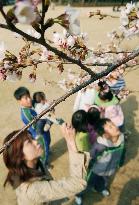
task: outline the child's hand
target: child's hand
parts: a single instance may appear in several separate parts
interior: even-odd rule
[[[61,126],[61,128],[62,132],[67,144],[69,151],[77,152],[77,150],[75,142],[75,129],[70,125],[65,124],[67,123],[63,123]]]

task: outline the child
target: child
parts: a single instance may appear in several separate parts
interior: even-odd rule
[[[49,107],[49,103],[47,101],[44,93],[42,92],[35,92],[33,95],[33,105],[35,110],[37,114],[39,114],[43,111]],[[42,133],[44,130],[44,126],[47,125],[47,129],[49,130],[49,129],[52,124],[52,122],[46,118],[46,115],[45,115],[41,117],[41,120],[40,118],[37,124],[37,131],[38,133]]]
[[[102,111],[103,117],[108,118],[118,127],[122,130],[124,123],[124,117],[123,112],[120,105],[118,104],[119,100],[113,95],[111,91],[107,92],[103,92],[103,91],[104,90],[100,91],[97,95],[96,99],[95,104],[100,107]]]
[[[46,101],[46,97],[44,93],[45,92],[35,92],[33,95],[33,106],[34,106],[37,113],[39,114],[44,110],[49,107],[49,104],[47,100]],[[41,119],[45,119],[45,115],[44,117],[43,115]]]
[[[87,113],[83,110],[79,110],[75,112],[72,116],[72,125],[75,130],[76,133],[75,140],[77,148],[77,150],[82,152],[85,151],[89,152],[89,151],[91,147],[90,148],[89,136],[87,130]]]
[[[95,188],[96,191],[100,192],[103,196],[107,196],[111,193],[107,190],[108,182],[109,177],[113,175],[119,166],[121,166],[123,162],[124,152],[125,148],[124,147],[124,138],[123,134],[121,134],[119,130],[110,119],[100,119],[98,124],[97,125],[97,129],[99,136],[94,144],[91,149],[90,154],[92,159],[91,168],[88,175],[88,183]]]
[[[33,108],[32,107],[32,100],[30,96],[30,93],[28,89],[24,87],[20,87],[14,92],[14,96],[19,103],[21,107],[21,118],[24,124],[26,125],[33,120],[33,118],[37,116],[37,114]],[[42,159],[44,164],[46,164],[48,159],[49,150],[50,142],[50,135],[49,131],[45,132],[45,131],[38,136],[38,134],[36,130],[37,126],[37,123],[34,123],[33,125],[28,128],[30,129],[28,129],[34,139],[38,138],[39,142],[41,143],[45,150],[44,155]]]
[[[96,93],[95,102],[96,105],[100,107],[106,107],[112,105],[118,104],[119,101],[117,97],[115,95],[114,96],[110,90],[108,92],[102,89],[100,91]]]
[[[118,95],[120,91],[124,89],[126,85],[125,82],[125,81],[122,75],[122,73],[123,75],[122,70],[116,70],[112,72],[111,72],[109,76],[108,77],[107,83],[110,87],[111,91],[116,95]],[[124,70],[123,71],[124,73]]]
[[[48,102],[46,99],[45,93],[43,92],[35,92],[33,95],[33,105],[37,114],[39,114],[43,111],[48,108],[50,104]],[[40,121],[39,119],[39,124],[38,129],[41,133],[44,129],[44,126],[47,125],[48,130],[53,123],[54,123],[58,125],[63,123],[64,121],[63,119],[59,118],[55,118],[51,116],[54,112],[53,110],[52,112],[45,115],[41,117]]]
[[[100,80],[98,83],[98,88],[97,89],[98,91],[102,91],[103,90],[105,92],[109,92],[110,91],[110,87],[108,85],[104,80]]]
[[[88,130],[90,143],[92,144],[96,141],[97,135],[96,129],[97,125],[97,123],[98,123],[100,119],[100,115],[101,115],[99,107],[98,107],[94,105],[88,110],[87,115],[87,119],[88,123],[87,130]]]
[[[91,145],[89,141],[89,135],[87,131],[87,113],[83,110],[79,110],[75,112],[72,116],[72,125],[75,130],[75,141],[78,152],[86,152],[84,151],[88,152],[90,151]],[[82,203],[82,193],[80,193],[76,195],[75,200],[77,205],[81,205]]]

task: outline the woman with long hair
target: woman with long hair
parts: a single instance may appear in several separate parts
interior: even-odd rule
[[[42,154],[43,150],[40,144],[38,144],[36,140],[32,139],[32,138],[28,131],[25,131],[19,135],[7,149],[3,153],[3,159],[5,164],[8,169],[8,174],[4,183],[4,187],[8,183],[14,188],[16,192],[17,200],[18,205],[41,205],[48,202],[72,196],[81,191],[85,189],[86,185],[85,177],[88,160],[88,155],[83,153],[78,153],[75,143],[75,133],[74,129],[70,126],[68,126],[64,123],[61,127],[63,135],[66,141],[69,153],[70,175],[68,178],[64,178],[59,180],[54,180],[47,175],[46,175],[45,171],[41,165],[39,158]],[[18,131],[14,131],[5,138],[4,143],[10,140]]]

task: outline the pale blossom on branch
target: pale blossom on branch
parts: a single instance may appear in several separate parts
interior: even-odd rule
[[[125,13],[121,13],[120,21],[123,26],[127,26],[129,24],[129,20],[127,15]]]
[[[5,48],[5,44],[2,40],[2,42],[0,42],[0,60],[2,60],[5,56],[6,46]]]
[[[74,35],[80,35],[80,31],[81,33],[80,28],[79,13],[80,12],[75,9],[70,7],[69,7],[67,8],[66,8],[65,12],[68,16],[69,23],[69,27],[68,30],[69,34]]]
[[[15,8],[14,13],[19,23],[24,24],[29,24],[33,23],[36,19],[37,18],[36,14],[34,10],[34,6],[32,5],[30,1],[26,0],[22,0],[24,1],[19,1],[15,4]]]
[[[73,36],[69,36],[67,39],[67,44],[69,47],[73,47],[75,44],[75,38]]]
[[[40,60],[43,61],[50,60],[51,58],[51,52],[47,50],[48,49],[42,46],[42,48],[41,46],[42,50]]]
[[[39,39],[41,35],[39,35],[41,34],[37,32],[33,29],[27,29],[26,33],[29,35],[31,35],[31,36],[36,38]]]

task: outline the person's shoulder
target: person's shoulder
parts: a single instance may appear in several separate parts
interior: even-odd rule
[[[21,111],[26,112],[30,112],[31,108],[25,107],[21,107]]]
[[[96,150],[94,151],[100,152],[104,151],[106,148],[106,146],[100,143],[96,140],[93,144],[92,146],[92,150]]]

